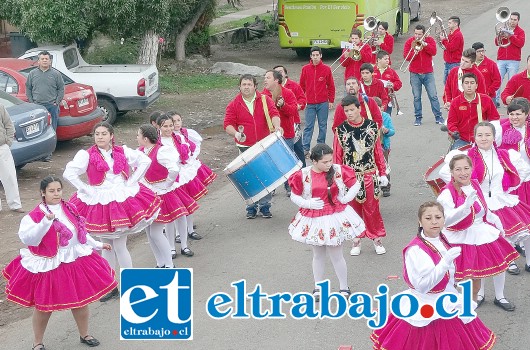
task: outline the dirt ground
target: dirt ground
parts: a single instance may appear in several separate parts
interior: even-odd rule
[[[224,111],[227,104],[238,92],[237,85],[231,89],[210,91],[205,93],[164,95],[165,105],[181,112],[184,117],[184,126],[198,130],[204,138],[201,159],[220,175],[225,165],[235,158],[237,153],[232,141],[223,131],[222,126]],[[308,60],[297,57],[294,51],[280,49],[275,35],[243,44],[227,46],[217,46],[212,48],[212,55],[209,59],[211,64],[218,61],[230,61],[259,66],[268,70],[278,63],[286,66],[291,77],[297,81],[301,68]],[[38,187],[40,179],[50,174],[62,175],[66,163],[81,149],[85,149],[92,145],[92,140],[89,136],[71,141],[59,143],[51,163],[35,163],[29,164],[18,172],[19,187],[23,206],[26,211],[30,210],[40,201]],[[422,18],[419,22],[428,26],[428,20],[431,12],[436,11],[438,15],[445,20],[452,15],[459,15],[463,23],[474,15],[499,6],[502,0],[469,0],[465,2],[457,0],[422,0]],[[9,261],[15,257],[22,246],[17,235],[18,227],[22,214],[15,214],[8,210],[3,191],[0,191],[4,209],[0,214],[0,243],[0,268],[4,267]],[[146,111],[129,113],[115,123],[117,142],[136,148],[135,136],[138,126],[146,122],[148,113],[158,109],[156,105]],[[21,318],[30,317],[32,310],[21,308],[5,300],[3,292],[0,296],[0,327]],[[409,36],[405,35],[397,38],[394,55],[396,62],[401,63],[400,56],[404,42]],[[269,0],[242,0],[243,9],[268,3]],[[211,186],[211,192],[227,183],[225,176],[219,176],[217,181]],[[329,64],[339,56],[336,52],[324,53],[325,62]],[[336,82],[342,81],[342,70],[338,69],[335,74]],[[66,198],[72,193],[73,188],[65,183]],[[0,279],[0,289],[4,291],[5,279]],[[493,39],[493,23],[490,29]],[[128,242],[134,245],[134,238]],[[416,24],[412,22],[411,29]],[[200,218],[197,223],[200,227]]]

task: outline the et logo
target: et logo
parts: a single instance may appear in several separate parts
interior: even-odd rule
[[[192,328],[193,308],[193,273],[192,269],[145,269],[131,268],[121,270],[120,305],[120,339],[125,340],[193,340]]]

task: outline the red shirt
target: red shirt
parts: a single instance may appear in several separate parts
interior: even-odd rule
[[[530,99],[530,80],[528,77],[528,70],[524,70],[524,71],[517,74],[512,77],[508,82],[505,88],[501,94],[502,103],[507,104],[506,99],[508,96],[515,95],[514,97],[525,97],[526,99]]]
[[[279,112],[280,120],[280,124],[284,132],[283,136],[287,139],[294,138],[295,134],[294,127],[295,119],[295,115],[298,116],[297,102],[294,93],[290,90],[282,86],[281,89],[281,97],[283,97],[284,103],[282,107],[275,106]],[[263,89],[262,93],[272,98],[272,94],[269,90]]]
[[[466,100],[463,93],[452,100],[448,114],[447,125],[448,130],[452,132],[459,131],[461,139],[467,142],[474,142],[474,128],[478,121],[478,114],[477,109],[479,95],[480,97],[483,121],[488,121],[499,120],[500,117],[496,107],[491,98],[485,94],[478,94],[470,103]]]
[[[286,79],[282,86],[283,86],[291,90],[294,94],[297,100],[297,104],[300,106],[300,110],[304,110],[306,105],[306,98],[305,94],[303,90],[299,84],[293,80],[289,79],[286,78]]]
[[[491,97],[496,97],[496,91],[500,88],[502,80],[500,74],[498,67],[495,61],[492,60],[485,56],[482,62],[478,63],[480,64],[475,63],[476,66],[483,75],[486,86],[487,94]]]
[[[445,86],[443,100],[445,102],[450,102],[464,91],[459,91],[459,67],[453,67],[449,72]],[[471,68],[462,70],[462,74],[469,73],[474,73],[477,77],[477,88],[476,92],[481,93],[486,93],[486,86],[484,78],[480,71],[474,64]]]
[[[380,50],[384,50],[385,51],[390,55],[392,54],[394,47],[394,37],[387,32],[384,37],[383,40],[380,45]],[[372,53],[372,58],[371,63],[375,65],[377,60],[377,52],[376,54],[377,47],[373,46],[372,49],[373,55]],[[390,57],[389,58],[389,64],[391,64]]]
[[[510,36],[510,44],[505,48],[498,47],[497,60],[512,60],[521,61],[521,50],[524,45],[525,41],[525,33],[523,29],[518,26],[514,29],[514,35]],[[495,39],[495,45],[499,47],[498,41],[496,36]]]
[[[240,142],[235,140],[238,144],[246,146],[251,146],[270,134],[270,131],[266,120],[260,91],[256,91],[256,96],[254,102],[254,113],[251,114],[245,103],[240,92],[226,107],[224,122],[224,130],[230,125],[237,130],[240,125],[244,127],[244,134],[247,136],[245,142]],[[269,111],[270,118],[279,117],[279,113],[272,100],[270,97],[266,97],[267,106]]]
[[[333,103],[335,98],[335,86],[331,70],[329,66],[320,61],[315,67],[312,62],[302,67],[300,79],[300,85],[306,96],[307,104],[317,104],[326,102]]]
[[[424,39],[427,44],[424,48],[419,51],[411,62],[408,70],[412,73],[422,74],[433,73],[433,56],[435,56],[437,51],[437,45],[435,41],[432,37],[428,36]],[[406,42],[404,46],[403,56],[405,60],[410,61],[414,54],[414,50],[410,50],[412,44],[415,39],[414,37],[410,37]]]
[[[376,78],[372,78],[372,82],[370,85],[366,85],[363,80],[361,83],[367,96],[372,97],[378,97],[382,100],[383,110],[386,110],[389,101],[389,97],[387,92],[382,81]],[[362,102],[361,100],[361,104],[363,104]]]
[[[380,129],[383,123],[381,111],[374,99],[369,97],[368,106],[373,120],[377,125]],[[347,118],[344,112],[344,110],[341,104],[338,104],[335,109],[334,118],[332,126],[332,131],[335,131],[336,127],[343,123]],[[366,105],[362,97],[358,96],[360,99],[361,104],[360,107],[361,111],[360,112],[361,116],[366,119],[369,119],[368,115],[366,111]]]
[[[402,81],[401,81],[399,76],[396,71],[391,68],[390,66],[385,69],[381,74],[381,72],[377,66],[375,66],[374,69],[373,77],[377,78],[381,80],[386,80],[392,82],[394,91],[397,91],[401,89],[402,85]]]
[[[363,63],[370,63],[372,58],[372,52],[371,47],[367,44],[360,50],[361,57],[357,62],[350,57],[343,57],[344,52],[351,50],[349,49],[343,49],[342,54],[340,58],[341,66],[345,67],[344,76],[345,80],[350,77],[355,77],[359,80],[361,80],[360,68]]]
[[[449,63],[459,63],[461,58],[464,47],[464,39],[459,27],[453,33],[449,33],[447,39],[443,39],[442,42],[446,49],[443,52],[444,62]]]

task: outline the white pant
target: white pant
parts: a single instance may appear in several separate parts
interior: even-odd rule
[[[7,203],[10,209],[17,209],[22,207],[19,192],[17,179],[14,161],[9,147],[6,143],[0,147],[0,182],[1,182],[5,192]],[[1,209],[1,201],[0,203],[0,211]]]

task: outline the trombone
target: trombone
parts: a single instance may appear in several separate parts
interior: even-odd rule
[[[508,25],[509,17],[510,19],[511,14],[510,10],[506,7],[500,7],[496,12],[496,16],[497,22],[495,26],[495,31],[497,39],[498,46],[504,48],[511,44],[510,38],[505,36],[505,34],[509,34],[513,35],[513,32]],[[502,42],[505,41],[505,43]]]
[[[423,44],[425,39],[433,27],[436,22],[437,22],[439,17],[438,18],[435,11],[431,15],[429,22],[430,22],[430,27],[428,28],[420,39],[415,40],[411,43],[411,47],[406,55],[404,60],[399,68],[400,72],[407,72],[411,63],[418,53],[419,51],[423,49]],[[410,60],[405,59],[414,51],[414,52]]]
[[[443,50],[447,49],[446,48],[444,44],[442,42],[443,39],[448,39],[448,37],[447,28],[443,25],[443,21],[442,18],[436,15],[436,12],[433,12],[433,16],[436,16],[436,20],[434,24],[435,26],[435,38],[439,47]],[[442,36],[443,38],[440,37]]]
[[[388,94],[391,99],[392,106],[396,106],[397,116],[405,114],[401,111],[397,98],[397,97],[393,88],[391,87],[387,89],[389,90]]]

